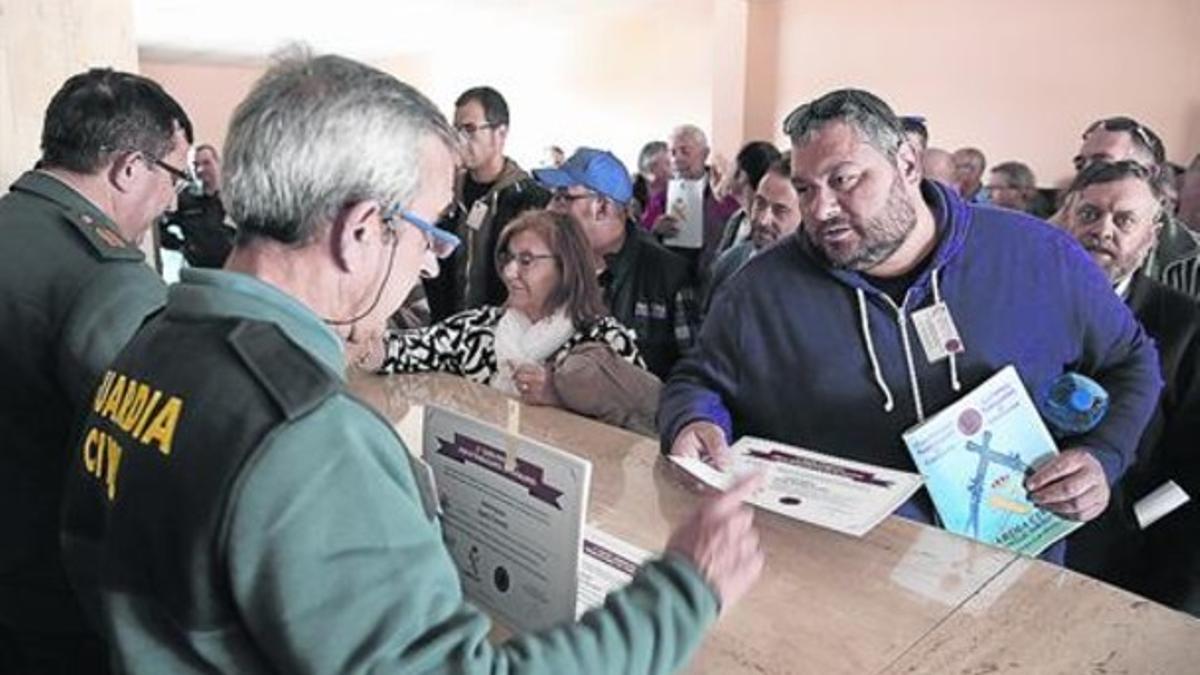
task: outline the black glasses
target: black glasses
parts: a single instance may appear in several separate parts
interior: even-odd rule
[[[535,254],[527,252],[522,252],[515,254],[509,251],[499,251],[496,256],[498,269],[503,270],[512,262],[516,262],[520,270],[528,269],[534,265],[538,260],[549,259],[557,259],[557,256],[552,254]]]
[[[501,126],[497,124],[487,123],[482,124],[466,123],[454,125],[454,129],[460,134],[466,136],[473,136],[480,131],[487,129],[492,129]]]
[[[563,204],[572,203],[577,200],[596,198],[600,196],[598,193],[591,192],[587,192],[579,194],[572,194],[564,190],[556,190],[553,194],[551,199],[552,203]]]
[[[188,173],[157,158],[149,155],[144,155],[153,165],[164,170],[171,176],[172,182],[172,187],[178,192],[183,190],[192,182],[192,178]]]

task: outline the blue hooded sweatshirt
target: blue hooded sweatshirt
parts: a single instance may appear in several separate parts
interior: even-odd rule
[[[760,254],[733,277],[711,307],[694,350],[675,367],[663,392],[658,423],[665,452],[682,426],[700,419],[721,425],[730,440],[750,434],[842,457],[909,471],[916,470],[900,434],[961,397],[1007,364],[1013,364],[1030,392],[1067,370],[1095,378],[1110,394],[1110,410],[1098,428],[1069,444],[1091,447],[1112,484],[1130,464],[1140,436],[1151,415],[1162,385],[1154,345],[1097,267],[1073,238],[1044,222],[1021,213],[963,202],[957,194],[935,182],[923,181],[921,192],[935,219],[939,241],[924,272],[914,281],[901,307],[856,272],[833,268],[800,231]],[[929,364],[910,320],[913,312],[932,305],[938,297],[947,304],[966,351]],[[900,515],[932,523],[933,505],[923,490],[899,510]]]

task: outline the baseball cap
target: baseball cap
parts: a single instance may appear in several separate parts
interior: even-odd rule
[[[632,185],[629,174],[621,161],[610,152],[596,149],[580,147],[558,168],[537,169],[533,171],[534,179],[551,188],[565,188],[578,185],[585,187],[612,200],[621,204],[626,204],[632,196]]]

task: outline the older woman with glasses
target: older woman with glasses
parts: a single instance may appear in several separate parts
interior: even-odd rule
[[[466,310],[426,328],[394,332],[385,337],[386,353],[381,369],[383,373],[450,372],[491,386],[533,404],[565,407],[554,385],[554,370],[574,349],[587,344],[601,344],[629,365],[644,371],[645,365],[637,349],[634,333],[609,315],[603,304],[590,248],[578,223],[568,215],[541,210],[524,213],[503,229],[498,241],[496,266],[509,294],[504,305]]]

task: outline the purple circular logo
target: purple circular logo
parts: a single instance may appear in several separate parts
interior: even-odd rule
[[[982,428],[983,420],[981,413],[977,410],[973,408],[968,408],[959,415],[957,422],[959,431],[965,435],[971,436],[975,434]]]

